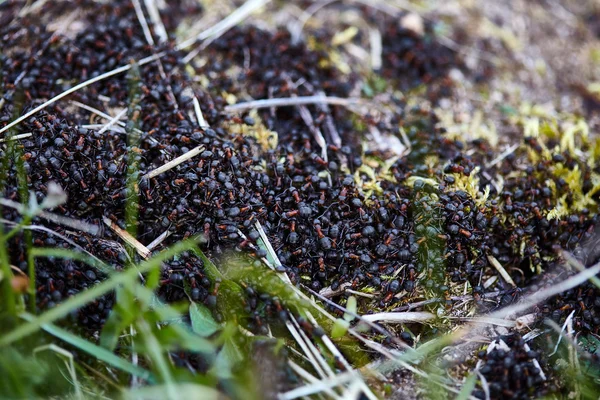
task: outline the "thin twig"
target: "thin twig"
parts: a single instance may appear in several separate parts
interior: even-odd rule
[[[103,221],[111,230],[127,243],[131,246],[137,251],[139,255],[145,259],[149,258],[151,254],[150,250],[136,239],[128,232],[122,229],[110,219],[106,217],[103,217]]]
[[[179,165],[203,152],[205,148],[202,146],[197,146],[184,154],[168,162],[162,166],[155,169],[149,172],[143,176],[143,179],[149,179],[159,175],[169,170],[174,168]]]

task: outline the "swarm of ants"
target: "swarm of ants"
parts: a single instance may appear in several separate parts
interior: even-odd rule
[[[68,201],[54,212],[102,227],[104,217],[126,229],[125,210],[128,199],[128,166],[134,161],[138,171],[138,197],[137,240],[148,244],[167,230],[170,234],[154,251],[194,235],[203,235],[203,249],[211,259],[238,250],[259,261],[266,256],[254,223],[260,223],[292,283],[319,292],[330,290],[335,300],[344,298],[344,289],[374,293],[363,307],[365,313],[401,307],[418,292],[437,297],[444,308],[452,309],[452,288],[466,284],[482,312],[514,302],[520,292],[500,278],[494,287],[484,287],[484,280],[497,273],[489,256],[504,266],[520,289],[539,281],[531,271],[561,270],[556,248],[571,250],[586,266],[598,261],[585,251],[585,244],[593,239],[598,220],[596,209],[581,209],[564,218],[547,218],[560,198],[573,196],[566,181],[552,172],[556,166],[581,170],[583,193],[593,189],[592,173],[599,173],[567,150],[533,164],[528,153],[543,153],[537,138],[526,138],[518,150],[490,166],[498,154],[483,140],[464,142],[447,139],[431,112],[420,110],[399,111],[386,124],[338,105],[270,108],[236,114],[225,111],[230,100],[261,99],[320,95],[348,97],[361,77],[343,74],[328,60],[328,53],[293,41],[284,27],[272,32],[251,26],[233,28],[185,65],[185,52],[176,49],[173,37],[158,45],[147,43],[130,1],[116,1],[109,5],[85,0],[45,4],[38,13],[48,19],[59,15],[71,4],[81,10],[86,26],[72,37],[49,31],[37,14],[14,19],[17,9],[11,1],[0,5],[0,127],[77,83],[137,59],[164,52],[158,61],[134,67],[134,72],[99,81],[50,106],[20,124],[14,133],[32,133],[19,142],[28,189],[41,203],[51,181],[58,182],[68,195]],[[449,67],[464,68],[458,54],[386,20],[383,31],[384,60],[381,74],[405,88],[436,81],[452,92],[447,76]],[[104,276],[73,260],[36,260],[38,309],[45,310],[102,280]],[[218,283],[208,279],[201,260],[189,253],[164,265],[159,296],[172,303],[187,298],[214,308]],[[362,151],[361,143],[369,125],[388,131],[390,123],[405,129],[414,151],[396,160],[389,168],[391,179],[379,181],[379,191],[367,194],[361,182],[368,179],[364,165],[366,157],[386,155]],[[576,328],[598,333],[600,313],[598,289],[588,284],[551,299],[539,312],[561,323],[574,308]],[[84,233],[70,236],[79,247],[119,269],[128,264],[130,255],[113,232],[104,228],[98,238]],[[282,313],[277,300],[248,286],[246,293],[247,329],[263,335],[266,331],[264,319],[278,320]],[[109,294],[77,312],[80,327],[94,331],[103,327],[115,299]],[[512,362],[529,367],[518,338],[513,340],[510,355],[487,354],[484,376]],[[17,163],[10,163],[1,197],[19,201]],[[457,183],[474,176],[491,191],[482,204]],[[157,176],[142,176],[202,145],[200,154]],[[47,231],[34,231],[35,246],[68,247],[72,245]],[[26,272],[27,262],[23,237],[15,236],[10,256],[16,266]],[[183,16],[176,1],[165,27],[172,34]],[[128,121],[109,124],[96,110],[113,115],[126,108]],[[277,132],[278,142],[265,148],[257,134],[266,130]],[[531,387],[542,384],[533,378],[510,390],[535,395]],[[20,214],[4,208],[1,215],[7,221],[20,221]],[[202,126],[194,118],[194,97],[206,121]],[[500,192],[491,182],[495,176],[507,177]],[[487,292],[500,292],[496,302],[484,302]],[[424,160],[432,155],[438,158],[436,167],[425,166]],[[64,227],[50,223],[51,230],[68,236]],[[322,132],[327,146],[318,142],[315,132]],[[140,142],[132,146],[130,136],[137,135]],[[200,8],[188,11],[200,15]]]

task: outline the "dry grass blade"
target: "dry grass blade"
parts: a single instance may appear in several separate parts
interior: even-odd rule
[[[512,328],[516,326],[516,322],[514,321],[498,318],[494,318],[482,316],[483,317],[450,317],[450,319],[466,322],[472,322],[478,324],[491,325],[500,326],[508,328]]]
[[[356,376],[356,380],[360,385],[363,392],[369,400],[377,400],[377,396],[372,392],[368,385],[367,385],[358,371],[353,369],[346,359],[327,335],[323,334],[320,338],[324,344],[331,353],[346,369],[348,371],[354,372]],[[307,311],[307,318],[315,327],[319,327],[319,325],[311,313]]]
[[[83,253],[85,253],[89,256],[94,259],[99,263],[102,263],[102,261],[94,255],[66,236],[62,234],[44,226],[38,225],[27,225],[22,227],[22,229],[44,232],[44,233],[55,236],[68,243],[75,248]],[[7,220],[0,218],[0,222],[8,226],[17,226],[17,223]]]
[[[134,7],[135,12],[138,19],[142,28],[144,35],[148,44],[153,45],[155,44],[148,25],[142,10],[141,4],[139,0],[132,0]]]
[[[575,313],[575,310],[573,310],[566,319],[560,331],[559,332],[559,338],[554,348],[552,353],[549,354],[549,357],[553,356],[558,350],[560,344],[563,337],[563,333],[566,329],[568,325],[572,320],[573,317]]]
[[[378,313],[365,315],[360,316],[362,320],[373,322],[400,323],[422,323],[430,321],[436,318],[434,314],[427,312],[386,312],[382,313]]]
[[[286,326],[310,362],[316,372],[323,378],[327,375],[313,353],[310,349],[307,343],[296,328],[291,321],[287,321]]]
[[[98,226],[81,221],[55,214],[46,211],[42,211],[35,216],[37,216],[59,225],[60,225],[75,229],[79,231],[85,232],[95,236],[99,236],[102,230]],[[14,209],[24,216],[27,210],[22,204],[6,199],[0,198],[0,205]]]
[[[327,375],[331,377],[335,376],[334,372],[321,353],[308,337],[304,331],[301,328],[296,319],[293,315],[290,315],[290,318],[300,335],[320,365],[323,370]]]
[[[194,96],[193,99],[194,108],[199,127],[203,129],[209,128],[208,124],[204,118],[199,102],[196,96]]]
[[[600,273],[600,263],[598,263],[567,279],[545,289],[540,290],[528,296],[517,304],[505,308],[490,314],[489,317],[496,318],[503,318],[512,314],[517,314],[524,311],[541,302],[551,297],[576,287],[589,280],[599,273]]]
[[[294,389],[279,395],[278,398],[282,400],[290,400],[326,391],[326,389],[331,389],[338,386],[351,382],[355,375],[349,372],[345,372],[328,379],[319,381],[303,386]]]
[[[126,108],[121,111],[113,118],[106,124],[102,127],[98,133],[103,133],[110,128],[126,114],[128,110],[127,108]]]
[[[313,96],[302,96],[286,98],[277,98],[257,100],[250,101],[227,106],[225,108],[225,112],[238,112],[252,109],[256,109],[276,107],[296,106],[316,104],[325,104],[342,106],[347,107],[365,102],[359,98],[345,98],[330,96],[315,95]]]
[[[158,7],[155,0],[144,0],[149,15],[153,25],[154,25],[154,31],[157,36],[160,43],[166,42],[168,39],[168,35],[164,25],[162,21]]]
[[[201,42],[209,38],[213,40],[219,37],[236,25],[245,19],[256,10],[270,2],[272,0],[249,0],[230,14],[229,16],[223,19],[218,23],[202,32],[195,37],[191,38],[180,43],[177,47],[178,50],[184,49],[197,42]],[[185,62],[189,61],[187,56],[184,60]]]
[[[32,133],[24,133],[22,134],[11,136],[8,138],[0,138],[0,143],[6,142],[9,141],[17,140],[29,137],[33,136],[32,135]]]
[[[506,149],[506,150],[493,160],[486,164],[486,167],[489,168],[495,166],[515,151],[519,146],[519,144],[515,144]]]
[[[151,256],[151,251],[126,231],[122,229],[116,224],[107,217],[103,217],[103,222],[116,234],[127,243],[135,249],[142,258],[147,259]]]
[[[186,153],[168,162],[162,166],[151,171],[144,175],[142,179],[149,179],[157,176],[165,172],[170,170],[201,153],[201,152],[205,150],[203,146],[199,146],[194,148]]]
[[[311,384],[315,384],[321,381],[312,375],[300,366],[292,361],[293,360],[288,360],[288,364],[295,373],[303,379]],[[325,387],[322,391],[326,393],[334,399],[337,400],[342,400],[342,398],[329,387]]]
[[[489,261],[500,274],[505,281],[511,285],[511,286],[516,287],[516,284],[508,273],[504,268],[500,262],[492,255],[488,255],[487,257]]]
[[[169,230],[166,230],[149,244],[146,246],[148,250],[152,251],[153,249],[157,247],[167,238],[172,234]]]
[[[371,51],[371,65],[372,69],[376,71],[382,68],[382,55],[383,49],[381,32],[375,28],[370,28],[369,31],[369,36]]]
[[[63,98],[96,82],[100,81],[127,71],[132,68],[132,64],[128,64],[117,68],[80,83],[77,85],[67,90],[48,100],[10,123],[4,127],[0,129],[0,133],[3,133],[40,111],[52,104]],[[143,65],[156,60],[165,55],[166,53],[162,52],[142,59],[137,62],[138,65]]]
[[[296,286],[292,284],[286,273],[280,273],[279,275],[281,279],[289,285],[299,297],[307,301],[320,312],[328,318],[335,322],[336,319],[311,299],[299,290]],[[267,249],[277,266],[281,266],[281,263],[276,253],[266,235],[260,223],[257,220],[255,227],[259,233]],[[364,394],[371,400],[376,400],[377,397],[373,394],[360,375],[355,371],[355,377],[361,381]],[[335,344],[324,334],[321,338],[328,348],[335,348]],[[334,356],[341,355],[341,354],[337,349],[334,351],[330,350]],[[349,370],[353,368],[342,358],[337,359],[344,360],[344,364]],[[355,335],[362,339],[361,335],[349,328],[349,332],[353,331]],[[316,326],[316,322],[311,314],[310,318]],[[297,331],[295,333],[290,330],[294,336],[295,334],[302,338]],[[296,339],[301,346],[302,340]],[[286,324],[289,328],[289,320]],[[310,358],[308,352],[306,355]]]

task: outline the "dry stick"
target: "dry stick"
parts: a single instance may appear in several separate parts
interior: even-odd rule
[[[148,259],[152,252],[145,246],[141,243],[128,232],[122,229],[116,224],[107,217],[103,217],[103,222],[120,237],[137,251],[139,255],[145,259]]]
[[[337,290],[334,290],[329,286],[323,289],[318,293],[322,296],[326,298],[331,298],[341,294],[345,292],[347,288],[351,287],[353,283],[347,282],[346,283],[342,283],[338,288]]]
[[[343,147],[342,146],[342,141],[340,136],[335,126],[335,124],[331,115],[331,112],[328,105],[324,103],[318,104],[318,108],[322,110],[326,116],[325,120],[326,126],[329,131],[333,144],[339,148]],[[324,92],[321,91],[317,94],[321,96],[326,96]]]
[[[107,72],[85,81],[67,90],[48,100],[32,110],[0,129],[0,133],[4,133],[11,128],[52,104],[61,99],[77,91],[94,83],[130,70],[133,65],[128,64]],[[136,63],[139,65],[143,65],[149,63],[158,59],[166,54],[164,51],[155,55],[141,59]]]
[[[321,156],[325,162],[328,162],[327,151],[327,144],[323,135],[319,128],[316,125],[312,116],[310,112],[306,106],[298,106],[299,111],[302,118],[304,122],[307,126],[313,135],[316,142],[321,148]],[[331,182],[328,183],[331,185]]]
[[[161,174],[171,169],[192,158],[204,151],[204,146],[198,146],[189,151],[182,155],[168,162],[162,166],[151,171],[146,174],[141,178],[145,179],[149,179]]]
[[[252,109],[257,109],[274,107],[295,106],[317,104],[324,104],[337,105],[347,107],[356,104],[365,103],[361,98],[344,98],[332,96],[313,95],[315,96],[301,96],[289,98],[279,98],[256,100],[226,106],[224,110],[227,112],[237,112]]]

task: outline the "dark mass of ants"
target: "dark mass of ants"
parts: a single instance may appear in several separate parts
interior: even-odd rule
[[[165,51],[160,61],[134,66],[131,72],[99,81],[50,106],[18,125],[13,134],[32,133],[18,142],[27,175],[27,188],[41,203],[52,180],[68,193],[68,201],[53,212],[103,227],[104,216],[125,229],[128,166],[133,160],[139,169],[137,239],[147,244],[167,230],[170,234],[161,247],[200,233],[204,238],[203,249],[211,259],[236,249],[258,259],[267,255],[257,244],[256,222],[260,223],[292,282],[318,292],[326,288],[343,297],[343,287],[359,290],[369,287],[377,295],[364,312],[403,306],[402,294],[427,293],[447,300],[441,304],[451,309],[450,286],[466,282],[483,311],[515,302],[522,288],[534,281],[540,286],[548,283],[533,276],[532,270],[561,271],[557,249],[571,250],[586,266],[598,261],[597,253],[586,251],[598,221],[596,210],[583,209],[562,219],[546,217],[562,196],[573,196],[566,181],[551,172],[554,165],[581,170],[583,193],[592,189],[591,168],[568,151],[556,154],[549,160],[532,163],[527,154],[543,152],[537,138],[527,138],[520,148],[492,166],[485,166],[498,155],[484,140],[463,142],[447,139],[429,111],[405,109],[403,101],[397,100],[398,112],[390,121],[380,122],[368,115],[357,116],[344,107],[309,105],[310,125],[297,107],[262,109],[253,115],[225,113],[229,96],[242,100],[319,95],[348,97],[361,77],[339,73],[324,50],[309,49],[305,43],[294,43],[285,28],[270,32],[251,26],[230,29],[185,65],[183,52],[175,49],[175,38],[158,45],[148,45],[130,1],[118,1],[107,4],[83,0],[47,3],[35,13],[17,18],[17,2],[0,4],[0,127],[75,84],[144,57]],[[382,24],[384,58],[381,74],[404,88],[442,80],[446,93],[452,91],[448,68],[464,68],[457,54],[436,43],[429,30],[426,38],[399,27],[394,20],[369,16]],[[403,126],[413,146],[410,154],[397,160],[389,170],[393,179],[379,181],[381,191],[367,196],[359,184],[365,176],[361,143],[367,125],[392,133]],[[101,273],[72,260],[36,260],[38,307],[45,310],[104,279]],[[164,266],[160,294],[167,301],[182,300],[187,286],[192,300],[214,306],[216,286],[204,273],[202,261],[188,253]],[[576,329],[600,333],[600,292],[591,284],[553,298],[538,311],[561,323],[574,308]],[[99,238],[81,233],[69,236],[81,247],[119,269],[128,262],[127,253],[115,233],[105,228]],[[277,301],[248,287],[246,305],[252,316],[247,329],[263,333],[261,319],[279,315]],[[76,317],[82,328],[100,329],[115,302],[110,294],[81,309]],[[78,8],[83,29],[63,34],[49,31],[47,22],[64,14],[72,7]],[[182,17],[202,14],[198,8],[184,9],[178,1],[171,2],[164,21],[168,31],[173,33]],[[490,195],[482,205],[456,183],[476,174],[482,189],[489,185]],[[483,279],[497,273],[489,259],[491,255],[512,274],[516,289],[499,278],[495,289],[483,288]],[[148,179],[141,176],[201,145],[203,151],[173,169]],[[20,201],[15,162],[2,185],[3,198]],[[78,104],[114,114],[129,107],[127,122],[101,128],[108,122]],[[23,238],[15,236],[10,258],[19,269],[28,269]],[[34,230],[35,246],[72,246],[53,234]],[[530,357],[515,338],[510,362],[527,370]],[[235,132],[277,131],[278,145],[265,148],[255,136]],[[486,376],[510,361],[498,352],[487,355]],[[196,96],[208,127],[200,127],[193,114]],[[494,307],[482,301],[490,290],[502,291]],[[18,212],[4,207],[1,217],[9,221],[21,221]],[[315,128],[322,132],[328,144],[324,151],[315,138]],[[491,179],[497,176],[507,177],[499,193]],[[538,383],[528,381],[512,383],[517,391]],[[433,169],[423,161],[432,155],[440,161]],[[51,224],[51,229],[68,235],[63,227]],[[135,133],[139,141],[133,146],[128,138]]]

